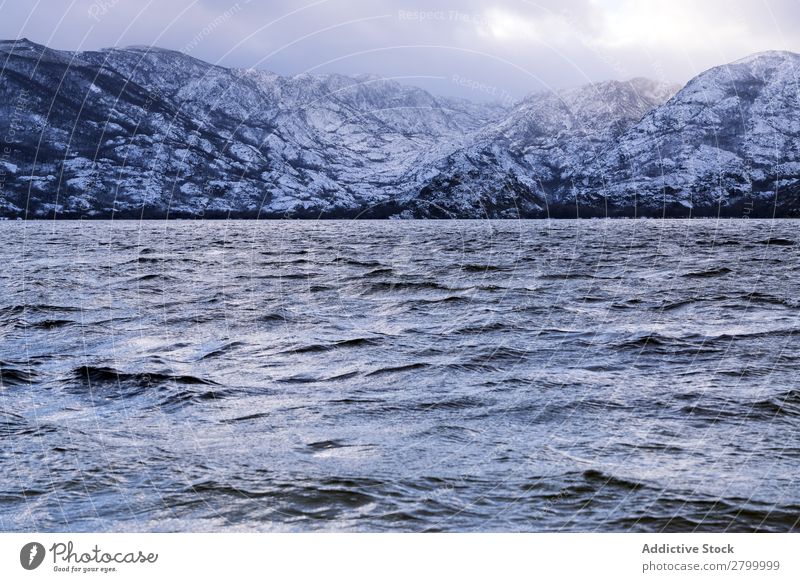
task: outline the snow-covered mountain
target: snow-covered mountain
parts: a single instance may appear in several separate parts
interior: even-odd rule
[[[418,216],[436,216],[507,217],[558,214],[561,201],[555,195],[572,176],[651,110],[665,102],[679,87],[644,79],[634,79],[627,82],[609,81],[562,91],[537,93],[529,96],[513,108],[500,122],[491,124],[464,140],[464,146],[420,169],[415,174],[428,180],[418,179],[408,201],[404,203],[409,213]]]
[[[728,210],[727,214],[741,216],[756,208],[769,217],[775,204],[781,214],[786,214],[797,199],[795,193],[800,182],[800,55],[787,52],[766,52],[706,71],[692,80],[666,104],[649,112],[644,118],[592,161],[573,174],[573,193],[581,204],[592,205],[601,200],[627,214],[635,204],[643,212],[651,214],[681,214],[681,209],[714,214],[720,208]]]
[[[765,201],[779,188],[797,192],[798,168],[797,54],[768,53],[703,73],[671,98],[678,88],[644,79],[599,83],[568,90],[533,94],[511,107],[433,96],[421,89],[373,76],[309,75],[286,77],[262,71],[227,69],[173,51],[143,47],[77,53],[51,50],[24,39],[0,42],[0,137],[0,216],[119,217],[193,216],[330,217],[497,217],[575,215],[577,202],[581,214],[628,213],[644,210],[700,208],[722,201],[731,208],[749,195]]]

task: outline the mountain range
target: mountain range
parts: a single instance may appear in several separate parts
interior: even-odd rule
[[[800,55],[788,52],[765,52],[705,71],[682,87],[646,79],[593,83],[577,88],[533,93],[513,104],[485,103],[432,95],[422,89],[374,76],[312,75],[282,76],[264,71],[222,68],[174,51],[148,47],[115,48],[88,52],[57,51],[23,39],[0,42],[0,218],[156,218],[167,217],[356,218],[488,218],[606,216],[800,216]]]

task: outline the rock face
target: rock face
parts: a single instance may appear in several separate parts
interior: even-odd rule
[[[404,187],[404,177],[431,148],[457,140],[506,113],[501,107],[433,97],[424,91],[377,78],[309,75],[287,78],[258,71],[231,70],[204,63],[177,52],[145,48],[79,53],[56,52],[24,40],[0,43],[0,57],[6,62],[1,86],[0,132],[13,138],[3,166],[6,170],[0,209],[5,215],[52,216],[140,216],[185,215],[316,216],[356,215],[389,199]]]
[[[732,216],[746,214],[752,206],[763,215],[771,215],[773,205],[780,208],[790,204],[800,180],[800,55],[784,52],[766,52],[707,71],[692,80],[666,104],[651,111],[617,141],[574,175],[572,193],[583,204],[591,205],[600,200],[629,212],[633,205],[648,214],[679,213],[681,208],[712,214],[722,209]]]
[[[475,216],[502,217],[559,215],[563,212],[561,195],[572,176],[641,119],[649,111],[665,102],[679,88],[644,79],[635,79],[628,82],[609,81],[563,91],[529,95],[500,120],[468,137],[464,146],[433,162],[421,174],[432,176],[427,181],[418,179],[416,191],[405,204],[417,216]]]
[[[511,107],[433,96],[423,90],[372,76],[308,75],[285,77],[261,71],[221,68],[173,51],[143,47],[75,53],[52,50],[24,40],[1,42],[0,130],[0,216],[7,217],[389,217],[525,217],[624,214],[677,214],[719,207],[734,213],[747,203],[758,211],[779,199],[779,213],[794,208],[799,176],[798,56],[790,53],[767,53],[705,72],[671,98],[678,88],[643,79],[599,83],[563,91],[533,94]]]

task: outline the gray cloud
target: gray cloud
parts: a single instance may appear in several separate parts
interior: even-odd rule
[[[261,68],[289,75],[307,71],[355,73],[366,72],[401,78],[435,92],[481,98],[523,94],[544,87],[559,87],[612,78],[643,76],[682,82],[711,66],[734,60],[755,52],[772,49],[800,51],[800,3],[796,0],[729,1],[659,0],[516,0],[437,2],[414,0],[316,0],[260,2],[256,0],[76,0],[69,2],[7,0],[0,5],[0,36],[6,38],[24,37],[56,48],[90,50],[102,47],[150,44],[185,51],[199,58],[228,66]]]

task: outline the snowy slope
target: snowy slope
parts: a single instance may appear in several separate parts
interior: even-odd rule
[[[798,191],[798,55],[769,52],[703,73],[682,89],[646,79],[598,83],[561,91],[532,94],[512,107],[433,96],[421,89],[373,76],[314,75],[282,76],[263,71],[230,69],[209,64],[175,51],[142,47],[76,53],[51,50],[24,39],[0,42],[0,132],[9,144],[0,157],[0,216],[75,216],[468,217],[564,216],[580,214],[659,212],[677,213],[721,204],[724,209],[773,199],[775,191]],[[794,208],[792,200],[782,200],[779,208]]]
[[[707,71],[692,80],[665,105],[650,112],[615,144],[581,171],[576,172],[574,193],[587,204],[602,197],[617,207],[629,207],[635,203],[643,210],[680,208],[715,209],[719,206],[772,204],[777,190],[779,195],[800,180],[800,55],[786,52],[766,52]]]
[[[665,102],[678,88],[644,79],[635,79],[628,82],[609,81],[561,91],[533,94],[514,107],[500,123],[492,124],[464,141],[466,145],[416,172],[417,181],[406,204],[412,208],[414,215],[507,217],[547,214],[550,206],[559,203],[555,192],[576,171],[602,152],[607,145],[641,119],[646,113]]]

